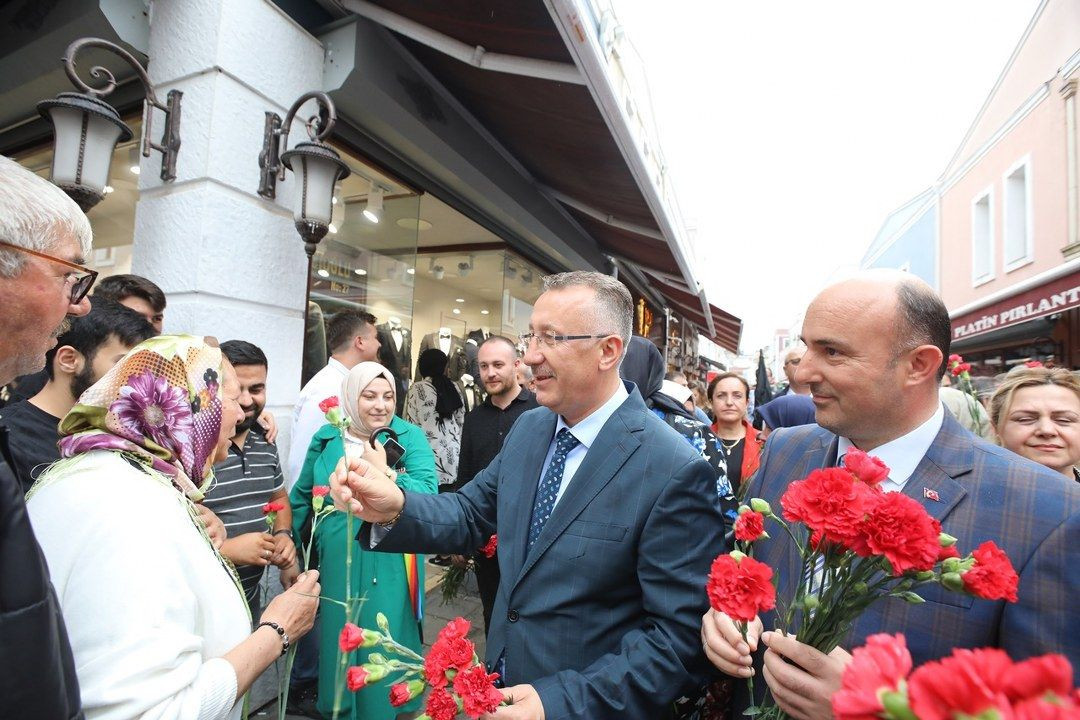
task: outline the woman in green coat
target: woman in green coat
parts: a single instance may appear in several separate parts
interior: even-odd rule
[[[395,416],[395,383],[392,375],[380,363],[363,362],[353,368],[343,382],[340,399],[345,416],[351,421],[344,443],[348,445],[350,454],[360,454],[368,444],[371,429],[389,425],[406,451],[398,465],[396,481],[401,488],[414,492],[437,493],[435,458],[422,429]],[[423,557],[370,551],[355,540],[358,523],[353,526],[351,597],[365,597],[356,623],[363,628],[376,628],[376,614],[381,612],[387,617],[392,635],[399,643],[421,653],[420,626],[424,582]],[[302,470],[290,494],[294,527],[297,537],[312,513],[312,486],[329,485],[329,477],[346,451],[339,430],[328,423],[316,432],[309,447]],[[314,538],[323,597],[340,601],[345,599],[346,551],[347,524],[345,514],[335,511],[318,522]],[[321,602],[320,645],[320,667],[317,708],[327,718],[333,717],[338,666],[338,638],[345,621],[344,608],[337,603]],[[393,677],[352,693],[343,688],[337,717],[364,720],[392,720],[400,713],[409,713],[420,708],[420,699],[399,708],[392,708],[387,697]],[[365,663],[372,649],[355,650],[349,657],[348,666]]]

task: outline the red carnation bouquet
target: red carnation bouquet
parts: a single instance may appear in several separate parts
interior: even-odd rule
[[[851,661],[844,670],[841,687],[832,697],[834,720],[869,720],[876,717],[897,720],[953,720],[957,718],[978,718],[984,720],[1077,720],[1080,716],[1080,692],[1073,686],[1073,669],[1064,655],[1050,654],[1014,663],[1001,649],[955,649],[951,656],[927,663],[912,671],[912,661],[903,635],[876,634],[867,638],[866,645],[853,651]]]
[[[1015,602],[1019,579],[1007,556],[992,542],[986,542],[963,558],[955,546],[956,539],[942,532],[940,524],[915,500],[898,492],[883,492],[880,486],[890,471],[880,460],[854,448],[845,455],[843,467],[817,469],[802,480],[790,484],[780,500],[782,511],[778,516],[764,499],[755,498],[741,508],[734,529],[737,549],[715,560],[707,585],[711,606],[733,618],[745,635],[747,624],[762,612],[776,608],[778,631],[797,635],[800,641],[828,654],[846,637],[856,619],[873,603],[886,597],[915,604],[924,602],[915,590],[930,583],[985,599]],[[800,561],[799,582],[791,598],[778,597],[772,582],[772,569],[753,559],[754,543],[768,536],[765,530],[766,520],[777,524],[794,544]],[[767,700],[765,705],[747,710],[747,714],[783,719],[787,716]]]
[[[493,685],[499,674],[489,674],[476,656],[474,644],[467,638],[470,622],[460,617],[449,622],[440,632],[426,658],[399,644],[391,637],[385,615],[377,614],[378,631],[364,629],[347,622],[339,638],[339,648],[345,654],[360,648],[379,648],[394,657],[388,657],[380,653],[370,653],[367,663],[347,668],[347,688],[354,693],[370,684],[396,675],[397,682],[390,686],[389,699],[392,706],[399,707],[418,697],[430,686],[424,714],[417,720],[450,720],[462,713],[472,719],[491,712],[504,703],[503,695]]]

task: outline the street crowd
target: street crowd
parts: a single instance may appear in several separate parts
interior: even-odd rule
[[[0,718],[240,718],[251,683],[295,644],[290,709],[313,717],[412,718],[422,710],[422,698],[394,704],[375,686],[341,697],[336,686],[339,632],[346,618],[338,599],[346,587],[366,598],[354,623],[367,629],[384,620],[396,641],[421,654],[425,564],[469,563],[476,571],[486,629],[486,664],[512,702],[484,718],[735,718],[756,701],[741,680],[753,676],[793,718],[827,718],[851,650],[876,633],[903,633],[916,663],[941,658],[957,647],[996,647],[1017,659],[1054,652],[1080,667],[1080,635],[1075,626],[1080,573],[1068,558],[1080,541],[1080,381],[1071,370],[1031,364],[974,384],[974,394],[951,386],[949,312],[932,289],[907,273],[865,272],[823,288],[805,310],[800,343],[782,357],[786,382],[769,402],[752,407],[754,389],[741,373],[721,372],[704,384],[669,369],[655,344],[631,333],[633,306],[627,289],[611,276],[580,271],[549,276],[521,337],[492,335],[479,343],[475,366],[484,392],[472,401],[447,376],[447,354],[432,348],[419,355],[420,378],[406,390],[381,360],[377,317],[346,309],[327,319],[327,364],[304,385],[291,418],[288,453],[279,452],[276,419],[267,411],[268,356],[247,338],[206,338],[198,327],[163,336],[167,298],[150,278],[124,274],[100,280],[84,266],[91,249],[91,229],[83,212],[58,188],[0,156],[0,384],[6,385],[0,420]],[[704,589],[712,560],[729,549],[742,498],[756,497],[776,505],[785,488],[814,469],[836,466],[853,447],[876,456],[890,469],[886,488],[918,500],[966,548],[991,539],[1011,557],[1020,579],[1017,603],[929,593],[919,606],[891,600],[858,619],[843,646],[827,654],[777,632],[768,612],[743,629],[710,605]],[[338,509],[312,531],[314,499],[328,493]],[[268,567],[276,566],[283,591],[267,603],[262,592]],[[345,433],[325,420],[328,397],[349,421]]]

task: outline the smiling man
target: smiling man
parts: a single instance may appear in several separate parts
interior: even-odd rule
[[[620,380],[618,369],[631,334],[632,300],[624,285],[599,273],[573,272],[547,277],[532,314],[524,362],[533,369],[540,408],[526,412],[514,424],[496,458],[459,492],[437,496],[404,493],[382,472],[380,458],[349,459],[350,473],[341,465],[332,479],[336,502],[366,520],[360,538],[380,551],[468,553],[483,545],[491,534],[498,532],[501,579],[487,638],[487,662],[504,680],[514,704],[499,708],[491,717],[501,719],[665,718],[676,698],[698,679],[704,664],[697,626],[707,603],[703,588],[711,561],[723,548],[721,515],[711,466],[677,433],[648,409],[640,395]]]
[[[810,385],[818,423],[772,432],[747,497],[761,497],[776,506],[785,488],[815,469],[837,465],[851,446],[877,456],[891,469],[883,490],[901,492],[921,502],[965,553],[992,539],[1010,556],[1020,576],[1018,603],[982,600],[929,585],[918,590],[926,602],[915,606],[899,599],[885,599],[872,606],[855,624],[843,648],[859,646],[872,633],[904,633],[916,666],[949,654],[956,647],[1002,647],[1016,660],[1049,652],[1063,653],[1076,667],[1080,662],[1080,635],[1074,629],[1076,613],[1067,610],[1080,593],[1080,572],[1070,560],[1070,551],[1080,543],[1080,489],[1060,475],[980,439],[964,429],[939,403],[937,388],[949,353],[950,325],[947,309],[931,288],[906,272],[871,270],[824,289],[807,308],[801,333],[807,347],[796,372],[796,381]],[[780,707],[799,720],[831,718],[830,697],[850,656],[841,648],[827,656],[791,638],[761,628],[775,626],[773,612],[752,623],[745,643],[729,617],[711,610],[703,617],[702,636],[710,660],[722,671],[740,678],[749,676],[752,658]],[[780,532],[756,544],[757,558],[776,570],[781,597],[790,597],[799,578],[784,572],[795,564],[793,544]],[[768,650],[756,653],[759,637]]]

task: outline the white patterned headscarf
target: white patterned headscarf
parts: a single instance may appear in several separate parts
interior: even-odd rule
[[[342,382],[340,394],[341,405],[346,416],[350,421],[350,433],[365,438],[369,437],[371,429],[364,422],[358,407],[358,399],[365,388],[377,378],[382,377],[389,383],[396,404],[396,386],[394,377],[383,365],[372,361],[365,361],[354,366]]]

